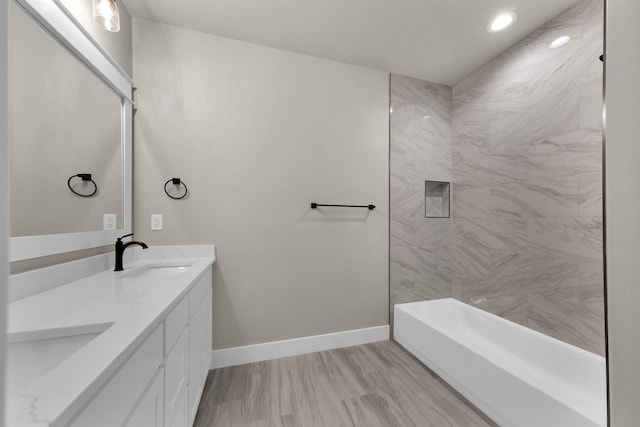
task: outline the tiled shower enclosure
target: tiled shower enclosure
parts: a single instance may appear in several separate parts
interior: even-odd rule
[[[573,6],[451,88],[406,77],[391,75],[391,304],[451,296],[554,337],[599,354],[604,355],[604,320],[602,242],[602,96],[603,0],[585,0]],[[451,219],[426,217],[425,181],[451,182]],[[570,35],[568,44],[557,48],[548,47],[556,38]]]

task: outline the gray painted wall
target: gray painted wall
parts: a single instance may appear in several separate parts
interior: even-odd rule
[[[215,243],[219,258],[214,271],[213,314],[214,349],[231,347],[388,324],[388,75],[383,72],[255,45],[134,18],[134,76],[137,86],[135,136],[134,207],[137,238],[152,244],[184,244]],[[181,177],[188,186],[191,196],[178,202],[164,195],[163,184],[171,177]],[[309,204],[313,202],[375,204],[376,210],[330,209],[311,210]],[[164,214],[164,231],[150,231],[150,214]]]
[[[640,222],[637,217],[640,210],[640,146],[638,139],[640,132],[640,85],[637,80],[640,73],[640,26],[640,3],[635,0],[607,0],[606,39],[606,125],[605,161],[606,173],[606,242],[607,264],[608,341],[610,396],[610,426],[623,427],[637,425],[640,418],[640,371],[637,364],[640,359],[640,335],[637,330],[640,323],[640,283]]]

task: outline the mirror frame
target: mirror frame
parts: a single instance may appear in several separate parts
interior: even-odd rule
[[[113,58],[96,42],[75,18],[58,0],[12,0],[14,4],[21,8],[37,23],[101,80],[115,92],[122,99],[121,118],[121,160],[123,177],[122,181],[123,211],[123,228],[115,230],[105,230],[44,235],[11,237],[9,247],[9,261],[16,261],[98,247],[113,244],[118,237],[132,232],[132,159],[133,87],[132,80]]]

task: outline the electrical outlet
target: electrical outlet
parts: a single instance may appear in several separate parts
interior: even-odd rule
[[[103,217],[103,229],[106,230],[116,230],[116,226],[117,216],[116,214],[104,214]]]
[[[151,217],[151,230],[156,231],[163,230],[163,215],[161,214],[152,214]]]

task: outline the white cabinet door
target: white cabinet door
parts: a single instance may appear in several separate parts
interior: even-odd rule
[[[164,368],[160,368],[156,376],[148,390],[144,394],[142,399],[134,410],[125,426],[128,427],[163,427],[164,413]]]
[[[190,322],[190,341],[189,348],[190,354],[189,377],[189,425],[193,425],[206,379],[210,364],[211,348],[211,313],[212,307],[211,290],[205,296],[195,312]]]
[[[167,426],[174,427],[189,427],[188,401],[188,390],[185,390],[174,418],[172,422]]]
[[[189,372],[189,399],[188,403],[189,411],[189,419],[190,425],[192,425],[198,409],[200,396],[204,385],[202,377],[202,341],[205,316],[204,303],[201,303],[194,314],[190,322],[190,340],[189,349],[190,355]]]
[[[165,362],[165,416],[166,424],[173,420],[182,403],[187,389],[189,371],[188,367],[189,363],[189,327],[187,326],[183,331],[175,346],[171,351]]]
[[[212,290],[210,289],[203,302],[204,310],[203,331],[202,329],[203,343],[202,348],[203,356],[201,360],[201,370],[203,387],[211,366],[212,348]]]
[[[189,320],[189,301],[187,297],[184,297],[173,309],[167,317],[165,321],[165,349],[164,356],[167,357],[182,333]]]

